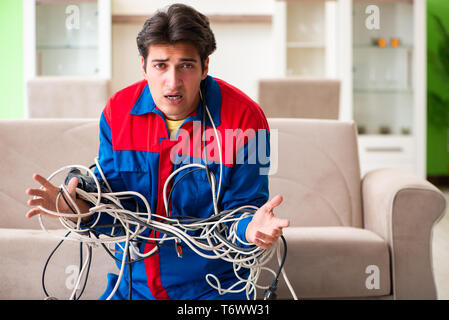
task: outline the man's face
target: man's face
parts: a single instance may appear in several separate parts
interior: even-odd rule
[[[191,43],[185,42],[179,42],[175,44],[163,44],[151,45],[149,49],[147,60],[146,70],[145,70],[143,57],[141,57],[141,63],[144,76],[148,82],[149,88],[156,105],[165,115],[169,120],[180,120],[186,118],[190,113],[196,109],[199,103],[199,89],[201,81],[207,77],[209,59],[205,60],[204,70],[202,70],[200,57],[198,51]]]

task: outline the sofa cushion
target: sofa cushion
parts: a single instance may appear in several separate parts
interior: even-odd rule
[[[284,268],[288,278],[299,299],[373,297],[385,296],[390,295],[391,288],[390,283],[390,265],[389,250],[385,241],[373,232],[363,229],[348,227],[289,227],[283,231],[287,242],[287,255]],[[292,296],[281,274],[277,293],[279,299],[292,299]],[[270,284],[274,276],[267,272],[263,272],[259,283],[263,285]],[[276,255],[267,266],[276,271],[279,266]]]
[[[60,237],[67,233],[67,230],[52,230],[50,234],[40,230],[24,229],[0,229],[0,249],[2,260],[0,267],[0,300],[37,300],[46,298],[41,283],[43,269],[47,259],[60,240],[56,235]],[[80,261],[80,253],[79,242],[67,240],[56,250],[49,263],[45,275],[45,286],[48,294],[62,300],[67,300],[71,296],[73,287],[78,273]],[[107,287],[107,272],[119,273],[114,261],[102,247],[98,246],[93,249],[91,265],[85,291],[80,299],[98,299]],[[87,258],[87,250],[84,246],[83,259]]]

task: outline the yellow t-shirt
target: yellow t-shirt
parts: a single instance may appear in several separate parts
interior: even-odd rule
[[[186,119],[178,120],[172,120],[166,119],[167,126],[169,131],[170,139],[174,139],[176,138],[176,134],[178,129],[184,121]]]

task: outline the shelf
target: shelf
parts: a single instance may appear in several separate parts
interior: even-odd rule
[[[287,44],[287,48],[297,48],[301,49],[304,48],[323,49],[325,48],[325,44],[321,42],[288,42]]]
[[[388,94],[411,94],[413,93],[413,89],[404,89],[384,88],[373,88],[367,89],[359,88],[355,88],[353,93],[360,94],[371,94],[375,93]]]
[[[37,5],[42,4],[68,4],[79,3],[88,2],[95,3],[98,1],[96,0],[36,0]]]
[[[376,46],[372,45],[365,44],[361,44],[357,45],[354,45],[353,48],[356,49],[361,49],[380,50],[413,50],[413,46],[411,45],[403,45],[396,47],[387,46],[383,47]]]
[[[398,139],[411,138],[412,136],[412,134],[397,134],[393,133],[389,134],[383,134],[367,133],[359,134],[361,133],[358,134],[366,138],[373,139],[381,139],[390,138],[387,140],[391,141],[391,139]]]
[[[377,3],[408,3],[413,4],[413,0],[378,0],[374,1],[370,0],[353,0],[354,2],[359,3],[370,3],[370,4],[374,2]]]
[[[72,46],[68,45],[66,46],[60,45],[62,46],[37,46],[36,49],[39,50],[97,50],[98,48],[98,46]]]
[[[213,14],[208,16],[210,23],[253,23],[272,24],[272,16],[270,15],[255,14],[253,15],[248,14],[246,15],[222,14]],[[113,14],[112,17],[112,24],[136,24],[143,25],[144,23],[152,14],[141,14],[143,15],[135,14]]]

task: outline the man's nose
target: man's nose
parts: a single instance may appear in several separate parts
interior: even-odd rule
[[[168,88],[169,89],[175,89],[179,87],[182,83],[182,79],[179,72],[176,68],[170,68],[170,69],[166,74],[166,85]]]

